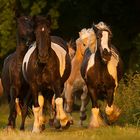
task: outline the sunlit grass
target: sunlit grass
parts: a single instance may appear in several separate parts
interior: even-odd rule
[[[139,140],[140,138],[140,128],[135,126],[130,126],[130,125],[123,127],[117,126],[119,125],[114,126],[102,127],[103,128],[93,129],[89,129],[87,128],[89,119],[89,116],[86,122],[84,123],[84,127],[80,127],[78,124],[79,117],[79,113],[76,112],[74,113],[73,114],[75,122],[69,129],[65,130],[55,130],[54,128],[50,128],[46,123],[46,127],[45,131],[39,134],[35,134],[31,132],[32,128],[33,118],[27,118],[26,123],[26,128],[25,132],[23,132],[19,131],[20,117],[20,115],[17,119],[17,129],[14,131],[7,132],[4,128],[6,126],[8,115],[8,107],[4,105],[3,104],[0,108],[0,140],[44,140],[76,140],[74,139],[81,140],[125,140]]]

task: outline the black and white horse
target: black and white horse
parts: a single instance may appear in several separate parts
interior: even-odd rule
[[[33,132],[38,132],[42,131],[42,127],[44,124],[44,120],[42,114],[43,110],[44,98],[45,96],[47,99],[47,91],[50,90],[55,94],[56,114],[56,120],[59,120],[62,127],[66,127],[69,122],[68,118],[66,114],[63,109],[63,99],[61,96],[62,90],[63,92],[64,83],[67,79],[69,77],[71,68],[70,59],[67,46],[64,41],[64,40],[58,37],[51,37],[50,34],[50,25],[49,20],[45,18],[47,17],[38,16],[36,17],[35,18],[35,29],[36,43],[34,43],[32,47],[29,49],[24,58],[22,68],[24,77],[29,85],[32,95],[33,99],[33,103],[34,121]],[[46,94],[44,97],[42,95]]]
[[[122,77],[123,74],[122,69],[122,61],[118,52],[116,48],[111,44],[111,40],[112,34],[108,26],[102,22],[101,22],[95,26],[94,24],[92,30],[94,34],[95,38],[95,40],[94,44],[89,44],[88,48],[85,52],[83,61],[81,69],[81,73],[86,83],[88,88],[88,92],[90,96],[92,104],[92,115],[89,127],[93,128],[94,127],[98,127],[104,125],[105,125],[105,123],[101,117],[98,102],[98,100],[105,100],[107,101],[107,105],[105,109],[105,111],[110,122],[111,121],[112,122],[116,120],[120,114],[120,110],[115,106],[113,102],[116,91],[117,86],[118,88],[118,83]]]

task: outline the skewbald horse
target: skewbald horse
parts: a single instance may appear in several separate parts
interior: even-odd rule
[[[111,40],[112,34],[109,28],[102,22],[101,22],[95,26],[94,24],[92,30],[94,34],[95,38],[95,41],[93,45],[88,44],[89,46],[85,52],[83,61],[81,69],[81,73],[83,78],[85,81],[88,88],[88,93],[90,97],[92,104],[92,114],[90,123],[89,127],[93,128],[106,125],[100,115],[100,112],[98,104],[98,100],[105,100],[107,101],[107,105],[105,111],[109,122],[113,122],[117,119],[120,114],[120,111],[113,103],[114,98],[118,84],[118,83],[122,77],[123,74],[122,69],[122,61],[118,52],[116,48],[111,44]]]
[[[24,77],[28,83],[30,87],[33,99],[33,107],[34,119],[33,132],[38,132],[42,131],[42,128],[44,124],[43,112],[43,108],[44,100],[43,95],[46,94],[46,99],[48,93],[46,93],[48,89],[53,91],[54,95],[55,93],[56,114],[55,126],[60,128],[60,125],[63,127],[67,126],[69,124],[69,120],[67,115],[66,114],[63,109],[63,99],[61,96],[62,90],[63,92],[64,82],[66,81],[70,74],[71,65],[70,62],[70,58],[68,54],[68,49],[63,40],[58,38],[59,37],[54,37],[54,41],[51,42],[50,29],[50,24],[49,20],[44,17],[38,16],[36,17],[35,18],[35,29],[36,43],[34,43],[32,47],[29,49],[24,58],[22,68]],[[59,122],[60,120],[60,124],[58,127],[58,120]]]

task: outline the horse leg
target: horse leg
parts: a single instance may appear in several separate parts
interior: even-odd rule
[[[27,116],[28,112],[28,109],[31,98],[31,93],[29,92],[28,91],[28,95],[27,95],[25,103],[23,104],[22,113],[21,118],[22,116],[22,121],[20,126],[20,130],[24,130],[25,128],[25,120]]]
[[[72,125],[73,123],[73,119],[71,114],[73,105],[73,86],[67,82],[65,86],[65,92],[64,90],[65,94],[65,100],[66,106],[65,104],[65,109],[69,116],[70,122]]]
[[[61,96],[61,87],[59,79],[54,85],[55,96],[56,100],[55,98],[56,110],[56,119],[59,120],[60,120],[60,124],[62,127],[63,128],[68,127],[70,123],[68,117],[65,112],[63,106],[63,98]]]
[[[82,126],[83,125],[83,121],[86,120],[86,116],[87,118],[85,111],[86,113],[86,107],[89,101],[89,96],[87,95],[88,91],[87,87],[85,84],[83,87],[83,92],[81,96],[81,102],[80,115],[80,125]]]
[[[107,92],[107,105],[105,111],[107,115],[108,120],[109,122],[108,123],[110,124],[116,121],[120,115],[121,111],[118,107],[113,104],[113,100],[115,93],[114,95],[115,89],[108,89]]]
[[[40,106],[39,115],[39,123],[40,129],[42,132],[45,128],[45,116],[43,114],[44,98],[43,96],[40,91],[38,98],[39,106]]]
[[[34,121],[33,128],[32,132],[39,133],[40,131],[39,119],[39,115],[40,107],[38,101],[38,92],[37,85],[32,83],[33,84],[29,87],[31,87],[31,91],[33,99],[33,107]]]
[[[7,123],[8,130],[15,128],[15,120],[17,115],[16,108],[16,102],[15,104],[16,95],[15,88],[11,87],[10,92],[11,99],[10,102],[9,106],[10,108],[10,112],[8,120],[8,125]]]
[[[88,88],[88,92],[89,91],[92,103],[92,106],[91,115],[92,113],[90,122],[89,127],[90,128],[97,128],[101,126],[104,126],[105,124],[103,120],[100,115],[100,111],[97,103],[97,91],[96,90],[92,88]]]

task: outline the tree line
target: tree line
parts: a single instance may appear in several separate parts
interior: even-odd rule
[[[139,9],[140,1],[138,0],[129,1],[127,0],[115,0],[117,1],[109,0],[21,0],[22,5],[26,12],[31,16],[36,15],[46,15],[47,17],[48,13],[51,17],[52,26],[51,27],[53,35],[57,35],[62,37],[66,40],[75,39],[78,37],[78,32],[83,28],[91,28],[93,21],[95,24],[103,20],[107,25],[109,25],[113,33],[113,37],[112,40],[113,44],[117,47],[123,59],[124,63],[124,67],[126,72],[132,72],[139,71],[140,69],[140,29],[139,25],[140,21],[140,7]],[[0,72],[3,64],[4,57],[5,59],[9,54],[15,50],[16,44],[16,23],[14,15],[15,0],[0,0],[0,59]]]

